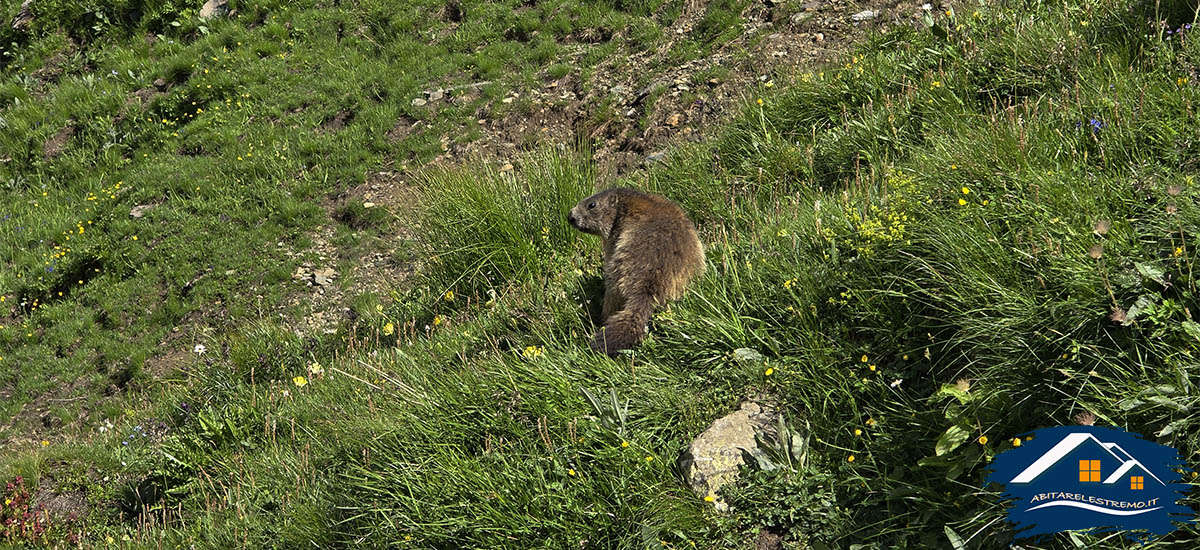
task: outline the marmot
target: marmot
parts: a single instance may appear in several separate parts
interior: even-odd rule
[[[580,201],[568,214],[568,222],[578,230],[601,236],[603,249],[605,293],[602,314],[604,326],[596,333],[590,345],[593,349],[610,355],[638,344],[644,336],[647,324],[655,308],[668,301],[682,297],[689,280],[703,272],[705,264],[704,251],[693,224],[679,206],[664,197],[625,188],[614,188],[597,193]]]

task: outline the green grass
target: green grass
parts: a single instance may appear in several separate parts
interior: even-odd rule
[[[535,83],[556,60],[627,47],[623,39],[580,45],[570,37],[639,21],[651,27],[662,23],[650,16],[662,2],[618,7],[552,2],[517,10],[517,3],[469,3],[454,20],[441,2],[418,3],[399,9],[378,2],[329,10],[310,4],[232,4],[239,17],[201,22],[192,3],[168,2],[149,8],[123,1],[98,7],[68,2],[43,2],[33,5],[34,19],[26,33],[5,28],[0,37],[4,68],[0,90],[0,189],[6,205],[0,223],[0,356],[5,363],[3,417],[44,405],[38,396],[67,400],[74,416],[101,391],[137,397],[158,384],[159,372],[145,372],[147,361],[165,353],[160,341],[181,347],[171,329],[201,321],[185,338],[215,338],[285,302],[290,278],[313,229],[329,220],[319,203],[365,180],[369,167],[423,163],[440,152],[443,135],[457,144],[477,137],[477,112],[512,89]],[[391,218],[347,203],[329,214],[348,228],[379,238],[391,233]],[[410,102],[428,89],[486,81],[477,95],[418,107]],[[41,438],[27,425],[9,423],[0,428],[4,437]],[[395,125],[424,124],[400,141],[386,138]],[[5,2],[0,16],[10,21],[21,2]],[[559,76],[580,69],[560,64],[550,73]],[[139,219],[129,214],[137,206],[149,207]],[[101,419],[84,415],[83,430]]]
[[[18,75],[59,51],[67,38],[52,25],[22,48],[4,87],[2,190],[13,217],[0,223],[0,294],[6,298],[0,341],[7,418],[48,389],[75,379],[78,396],[118,387],[114,401],[88,399],[87,419],[49,445],[28,444],[0,458],[0,480],[20,475],[48,491],[81,493],[91,505],[83,518],[55,523],[59,541],[74,533],[94,545],[231,547],[748,548],[763,527],[798,548],[949,548],[958,536],[971,548],[1007,548],[1012,538],[995,490],[982,485],[987,462],[1030,429],[1074,423],[1084,413],[1177,448],[1191,469],[1200,465],[1196,264],[1200,245],[1196,138],[1200,51],[1182,25],[1200,22],[1183,2],[1135,4],[1102,0],[973,7],[934,17],[935,27],[870,36],[842,60],[750,91],[743,111],[702,143],[675,147],[665,160],[620,182],[673,197],[697,220],[710,265],[689,296],[654,316],[649,338],[631,355],[612,360],[587,351],[601,291],[598,243],[565,224],[566,209],[599,184],[588,153],[547,145],[519,160],[515,173],[479,165],[421,170],[418,205],[400,222],[421,236],[418,273],[387,296],[358,296],[336,335],[304,338],[262,304],[281,301],[299,249],[326,214],[315,204],[387,159],[427,159],[439,145],[432,136],[391,144],[381,138],[399,115],[450,125],[469,112],[444,108],[436,118],[410,109],[418,73],[500,78],[519,71],[504,56],[532,55],[552,70],[554,60],[518,45],[536,29],[569,38],[576,9],[612,30],[629,17],[661,26],[676,4],[564,6],[523,15],[498,4],[468,8],[464,20],[509,22],[459,26],[434,56],[418,35],[430,10],[259,8],[261,26],[232,21],[167,29],[169,16],[116,24],[87,55],[97,77],[67,76],[41,98]],[[770,393],[810,446],[803,472],[751,472],[721,493],[735,508],[723,516],[687,489],[671,466],[687,442],[746,395]],[[174,325],[220,301],[229,321],[195,337],[209,349],[170,373],[146,373],[141,366]],[[160,76],[179,83],[149,108],[118,121],[128,94]],[[1121,536],[1072,533],[1023,548],[1127,548]],[[346,230],[385,233],[389,218],[348,205],[333,213]],[[71,118],[80,126],[63,154],[47,162],[40,146]],[[610,390],[630,404],[626,413],[593,409],[580,392]],[[1200,538],[1194,522],[1147,548],[1191,548]],[[340,132],[315,130],[346,109],[356,114]],[[64,4],[55,24],[80,29],[83,16]],[[159,25],[188,44],[142,40]],[[734,361],[738,348],[759,350],[766,364]],[[65,423],[79,413],[69,402],[54,413]],[[335,50],[339,20],[352,47]],[[159,204],[139,219],[127,213],[139,204]],[[396,62],[429,63],[411,74]]]

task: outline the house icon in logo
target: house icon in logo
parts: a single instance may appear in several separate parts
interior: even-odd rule
[[[1015,477],[1008,483],[1031,483],[1050,471],[1063,475],[1063,469],[1072,469],[1077,463],[1078,481],[1083,484],[1094,483],[1110,485],[1120,482],[1126,483],[1130,490],[1144,490],[1147,477],[1161,485],[1167,484],[1118,444],[1111,442],[1103,442],[1090,433],[1070,433]]]
[[[1176,450],[1117,428],[1094,426],[1060,426],[1036,430],[1019,445],[998,454],[991,463],[987,482],[1004,486],[999,498],[1008,501],[1008,518],[1018,539],[1071,530],[1086,530],[1097,532],[1121,530],[1136,541],[1175,530],[1177,521],[1196,521],[1195,512],[1178,502],[1189,488],[1181,479],[1187,469]]]

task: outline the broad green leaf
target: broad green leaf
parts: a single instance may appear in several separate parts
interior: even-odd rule
[[[952,546],[956,550],[961,550],[967,547],[966,546],[965,541],[952,529],[947,524],[944,528],[944,531]]]
[[[960,424],[956,424],[949,427],[946,431],[938,440],[935,446],[935,456],[941,456],[957,448],[964,443],[970,438],[970,432]]]
[[[1152,264],[1141,262],[1137,262],[1135,267],[1139,273],[1144,277],[1164,285],[1166,284],[1164,278],[1164,270]]]
[[[1193,321],[1183,321],[1181,325],[1185,332],[1194,338],[1200,341],[1200,324]]]

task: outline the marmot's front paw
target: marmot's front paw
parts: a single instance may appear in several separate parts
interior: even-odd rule
[[[616,330],[611,331],[606,327],[599,330],[592,339],[590,346],[593,350],[611,356],[616,356],[618,352],[635,347],[638,340],[635,335],[629,334],[622,334],[622,331]]]

